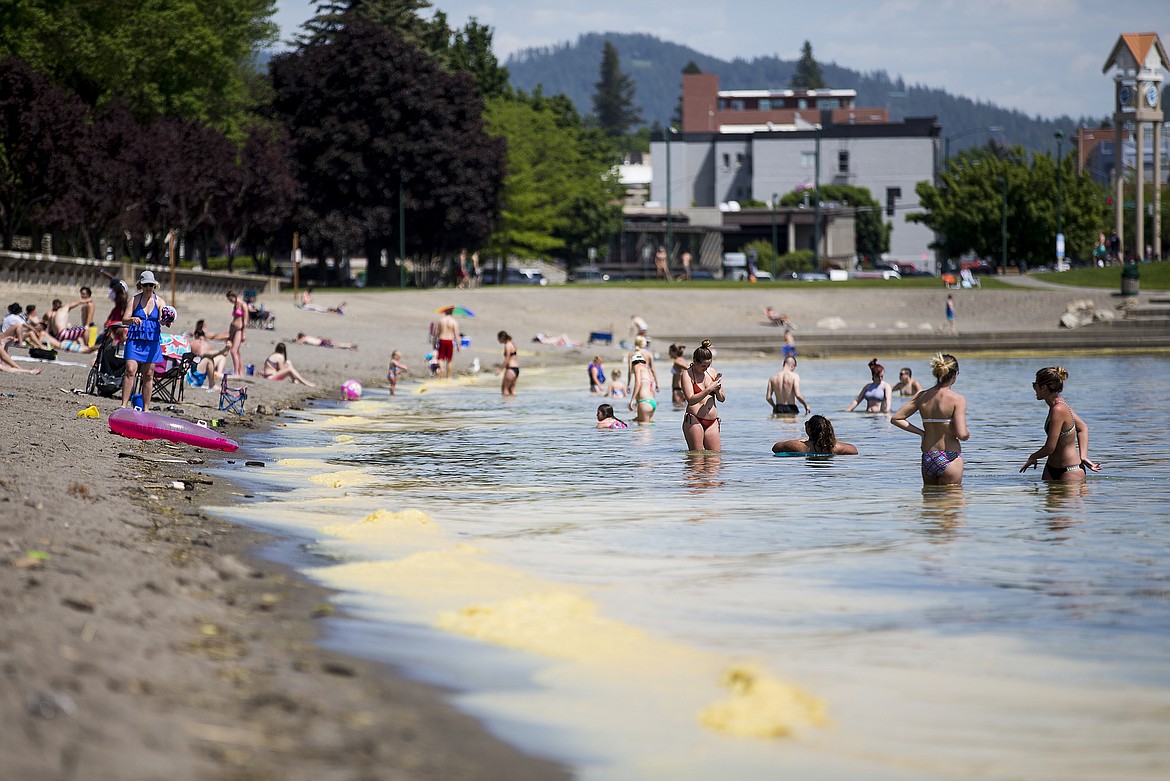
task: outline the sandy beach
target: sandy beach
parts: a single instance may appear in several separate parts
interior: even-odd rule
[[[218,520],[202,508],[233,502],[239,489],[206,470],[224,463],[245,471],[245,458],[156,442],[135,442],[110,434],[106,420],[119,401],[75,394],[89,372],[89,357],[64,353],[39,376],[0,374],[0,419],[11,458],[0,480],[0,692],[0,777],[27,779],[354,779],[537,779],[569,777],[565,769],[519,753],[446,704],[441,693],[374,664],[317,649],[315,619],[328,613],[326,593],[254,554],[265,535]],[[397,348],[412,371],[398,386],[404,394],[424,375],[429,325],[442,305],[465,305],[477,317],[460,321],[472,345],[457,356],[456,370],[466,370],[475,357],[488,373],[500,359],[496,331],[506,330],[515,338],[523,365],[577,363],[583,369],[593,353],[618,362],[631,315],[645,317],[653,334],[709,334],[718,349],[721,334],[782,333],[763,317],[764,305],[787,313],[807,335],[831,317],[842,333],[934,329],[942,319],[943,290],[654,290],[570,287],[318,293],[319,304],[344,307],[344,316],[294,309],[291,294],[263,302],[276,316],[275,330],[248,329],[244,362],[260,367],[276,342],[286,341],[292,362],[317,388],[248,378],[248,413],[241,418],[217,410],[218,395],[189,388],[182,417],[223,420],[222,432],[241,441],[263,426],[281,425],[280,411],[319,397],[336,397],[342,380],[383,385],[389,353]],[[1023,289],[956,291],[959,328],[966,332],[1055,331],[1069,301],[1094,296],[1102,309],[1114,305],[1107,292]],[[179,296],[176,333],[206,317],[209,329],[226,331],[231,306],[226,300]],[[2,299],[46,306],[53,297],[71,299],[73,290],[7,286]],[[614,332],[613,345],[551,346],[531,341],[537,333],[581,341],[600,329]],[[297,332],[360,345],[353,351],[292,344]],[[93,403],[101,418],[78,418],[77,412]]]

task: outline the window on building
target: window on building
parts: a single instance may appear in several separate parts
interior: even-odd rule
[[[717,109],[721,111],[726,111],[728,107],[728,101],[722,98],[717,100]]]
[[[800,109],[808,109],[808,101],[804,98],[799,98],[797,107]]]
[[[759,110],[764,111],[768,111],[772,109],[772,104],[770,99],[759,99],[758,106]]]
[[[743,111],[745,108],[745,101],[742,99],[731,99],[731,111]]]
[[[850,155],[848,150],[838,150],[838,172],[841,174],[849,174],[849,159]]]
[[[736,158],[736,169],[737,171],[742,169],[745,158],[744,153],[737,153]]]
[[[722,163],[725,170],[730,168],[730,154],[725,152],[722,156]]]
[[[892,217],[895,215],[896,201],[902,198],[901,187],[889,187],[886,192],[886,215]]]
[[[801,152],[801,166],[805,168],[814,168],[816,164],[816,153],[811,151],[810,152]]]
[[[841,108],[841,103],[839,99],[833,98],[826,99],[822,99],[818,100],[818,108],[828,110]]]

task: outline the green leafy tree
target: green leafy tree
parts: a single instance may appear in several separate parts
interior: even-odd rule
[[[606,40],[603,50],[599,79],[594,85],[593,110],[598,127],[609,137],[614,138],[624,136],[632,126],[642,121],[640,113],[634,103],[635,84],[630,76],[621,71],[619,55],[616,48]]]
[[[822,89],[826,87],[825,79],[820,65],[814,57],[811,43],[807,40],[802,44],[801,54],[789,84],[789,88],[797,90],[805,90]]]
[[[941,236],[936,245],[947,258],[956,258],[970,250],[983,257],[1002,257],[1002,219],[1006,197],[1008,262],[1023,261],[1030,265],[1046,264],[1054,260],[1057,213],[1056,161],[1049,155],[1030,156],[1023,147],[990,147],[965,150],[941,173],[938,187],[923,181],[915,187],[924,211],[907,214],[907,219],[928,226]],[[1062,161],[1063,225],[1069,257],[1090,258],[1099,232],[1109,224],[1104,189],[1084,173],[1077,177],[1071,154]]]
[[[620,226],[620,189],[611,170],[611,148],[600,132],[586,129],[567,98],[560,96],[549,98],[537,95],[489,101],[487,115],[489,131],[507,139],[507,171],[502,199],[503,207],[498,226],[489,243],[489,250],[501,256],[545,257],[567,256],[578,260],[591,247],[606,247],[609,238]]]
[[[820,196],[822,202],[835,202],[855,210],[855,247],[858,254],[876,258],[889,250],[892,224],[883,221],[880,203],[873,198],[868,188],[843,185],[821,185]],[[790,207],[802,204],[807,190],[795,190],[784,195],[780,200],[780,205]],[[809,197],[812,198],[812,191],[808,190]]]
[[[255,51],[276,40],[277,28],[271,21],[276,0],[222,0],[213,4],[202,0],[173,0],[144,3],[138,0],[11,0],[0,4],[0,55],[16,55],[59,85],[77,94],[85,103],[99,107],[116,98],[124,101],[140,120],[164,116],[203,121],[238,136],[252,93],[250,82]]]
[[[273,60],[274,108],[293,141],[293,158],[303,195],[297,220],[311,248],[343,254],[365,248],[373,284],[382,278],[381,250],[397,255],[399,211],[405,209],[408,227],[405,236],[408,252],[416,256],[436,256],[460,246],[478,246],[488,237],[498,214],[505,146],[483,130],[483,106],[468,74],[447,72],[434,58],[381,25],[354,16],[328,39],[312,43]],[[399,204],[400,187],[406,196]]]

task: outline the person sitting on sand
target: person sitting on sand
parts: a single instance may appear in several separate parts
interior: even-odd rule
[[[597,410],[597,423],[596,428],[601,429],[611,429],[618,430],[628,428],[628,424],[621,420],[616,418],[614,410],[612,406],[608,404],[600,404]]]
[[[311,285],[306,287],[306,289],[301,297],[300,307],[304,310],[325,313],[344,314],[344,308],[346,304],[344,301],[336,307],[325,307],[317,304],[312,301],[312,287]]]
[[[38,375],[42,373],[42,369],[38,368],[32,369],[27,369],[20,367],[2,346],[0,346],[0,372],[17,373]]]
[[[355,343],[338,342],[325,338],[308,335],[302,332],[297,334],[295,341],[296,343],[322,347],[352,350],[356,350],[359,346]]]
[[[781,441],[775,443],[772,448],[772,453],[801,453],[813,455],[855,455],[859,452],[854,445],[837,440],[831,421],[820,415],[813,415],[805,421],[805,430],[807,435],[805,439]]]
[[[196,387],[205,387],[209,392],[217,386],[226,366],[227,354],[230,349],[230,343],[217,348],[216,341],[226,342],[229,334],[209,334],[204,331],[204,320],[197,320],[194,330],[188,335],[190,352],[199,358],[189,371],[187,382]]]
[[[271,380],[290,380],[294,383],[304,384],[311,388],[316,386],[302,377],[287,356],[287,348],[283,342],[278,344],[274,347],[274,351],[265,361],[261,376]]]

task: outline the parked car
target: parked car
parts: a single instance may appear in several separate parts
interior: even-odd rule
[[[708,269],[692,269],[690,276],[691,280],[712,280],[716,279],[715,273]]]
[[[540,271],[533,269],[520,269],[508,267],[501,278],[497,269],[493,267],[483,268],[482,277],[482,283],[486,285],[507,284],[547,285],[547,280]]]
[[[803,272],[799,273],[795,272],[791,272],[791,278],[795,280],[804,281],[828,281],[830,278],[829,274],[825,272]]]
[[[973,259],[975,260],[965,261],[960,264],[960,270],[969,270],[974,274],[991,275],[995,273],[995,267],[987,261],[982,259]]]
[[[596,267],[581,267],[574,270],[569,279],[574,282],[608,282],[611,278],[609,274]]]

